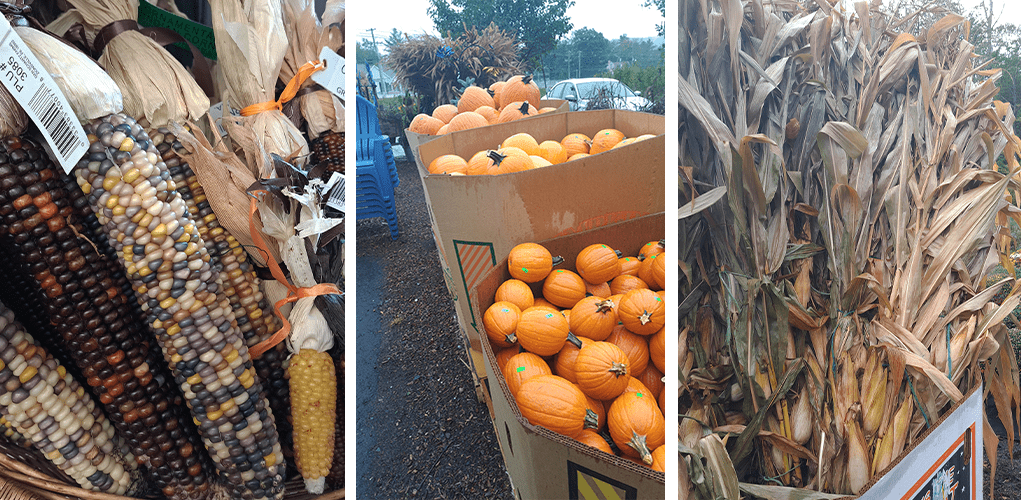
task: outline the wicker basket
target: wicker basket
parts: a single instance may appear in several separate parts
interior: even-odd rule
[[[96,492],[79,488],[76,483],[34,450],[24,449],[11,444],[6,440],[0,440],[0,500],[66,500],[73,499],[96,500],[136,500],[136,498]],[[345,490],[341,489],[316,496],[309,494],[305,491],[303,482],[300,477],[287,481],[285,500],[337,500],[345,498]],[[154,499],[163,497],[150,497]]]

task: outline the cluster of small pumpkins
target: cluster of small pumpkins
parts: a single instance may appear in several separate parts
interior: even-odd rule
[[[540,108],[540,90],[530,75],[516,75],[503,82],[497,82],[491,85],[488,90],[477,86],[468,86],[463,92],[456,106],[452,104],[444,104],[436,107],[431,115],[422,113],[415,116],[407,129],[418,134],[438,135],[500,123],[504,123],[556,110],[552,107]]]
[[[626,256],[604,244],[592,244],[576,254],[576,272],[556,267],[562,260],[537,243],[524,243],[513,248],[507,260],[512,278],[500,284],[493,303],[483,315],[483,324],[503,376],[520,412],[529,422],[574,439],[583,444],[664,472],[665,462],[665,412],[664,375],[665,365],[664,291],[666,257],[662,240],[646,243],[636,257]]]
[[[539,142],[530,134],[523,132],[512,135],[503,141],[498,149],[478,151],[467,161],[461,156],[453,154],[442,155],[434,159],[427,168],[431,174],[468,175],[493,175],[516,172],[568,162],[651,138],[656,137],[651,133],[627,139],[620,130],[610,128],[601,130],[591,138],[581,133],[570,133],[559,142],[552,140]]]

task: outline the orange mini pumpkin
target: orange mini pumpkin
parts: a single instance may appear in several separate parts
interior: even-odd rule
[[[444,135],[450,132],[450,128],[449,124],[445,124],[439,128],[436,133],[436,135]]]
[[[525,101],[538,110],[540,98],[540,90],[537,85],[533,80],[532,75],[517,75],[508,79],[501,92],[502,100],[509,103],[521,101]]]
[[[567,308],[571,308],[579,301],[585,297],[585,289],[584,280],[577,274],[571,271],[562,269],[558,269],[549,274],[543,284],[542,292],[542,296],[558,307]]]
[[[458,114],[452,118],[448,124],[450,132],[454,132],[481,127],[488,126],[489,124],[485,117],[480,114],[473,111],[466,111]]]
[[[665,420],[654,397],[649,394],[626,392],[615,400],[608,411],[608,425],[611,437],[618,447],[625,455],[640,458],[646,465],[651,465],[653,461],[651,450],[663,445],[665,441]]]
[[[593,244],[586,247],[579,252],[576,257],[576,267],[579,273],[586,282],[593,283],[598,283],[607,282],[620,274],[620,266],[618,261],[619,257],[616,251],[604,244]]]
[[[442,174],[465,173],[468,166],[464,159],[457,155],[451,154],[446,154],[436,158],[428,165],[428,171],[432,174]]]
[[[599,297],[592,296],[581,299],[572,307],[569,321],[570,331],[576,335],[590,338],[597,341],[605,340],[610,334],[618,321],[617,316],[613,309],[613,302]]]
[[[507,301],[517,306],[521,310],[528,309],[534,305],[534,296],[532,290],[527,284],[520,280],[515,279],[511,279],[502,283],[498,288],[495,294],[494,300],[498,302],[501,301]]]
[[[666,252],[657,255],[653,262],[653,267],[651,273],[658,290],[662,290],[665,289],[665,284],[666,280],[665,273],[667,261]]]
[[[578,133],[570,133],[561,140],[561,144],[564,148],[566,153],[569,158],[580,153],[589,154],[590,149],[591,139],[584,134]]]
[[[485,106],[493,107],[495,104],[493,98],[486,89],[472,85],[467,87],[462,94],[457,106],[459,113],[474,112],[480,107]]]
[[[489,174],[489,170],[491,163],[488,155],[490,151],[488,150],[476,152],[467,162],[466,175],[484,175]]]
[[[566,162],[568,156],[565,150],[561,144],[555,141],[548,140],[538,144],[539,154],[540,155],[552,164],[558,164]]]
[[[663,379],[664,375],[654,364],[652,365],[648,365],[644,371],[635,377],[640,382],[656,397],[659,398],[665,385]],[[650,358],[651,354],[651,342],[650,345]]]
[[[618,316],[623,325],[632,332],[639,335],[653,335],[665,325],[665,309],[663,300],[653,291],[646,289],[636,289],[624,294],[618,307]]]
[[[497,124],[499,116],[499,111],[492,106],[481,106],[474,111],[486,119],[488,124]]]
[[[528,155],[539,155],[540,151],[539,144],[530,134],[523,132],[512,135],[504,140],[500,147],[517,147],[524,151]]]
[[[583,430],[588,410],[585,395],[577,386],[562,378],[554,375],[540,375],[529,379],[520,386],[516,399],[520,412],[531,424],[544,427],[554,432],[570,437],[577,436]]]
[[[527,352],[523,352],[515,355],[508,360],[506,365],[503,367],[502,372],[512,395],[516,396],[521,385],[530,378],[540,375],[552,375],[552,372],[545,360],[534,354]]]
[[[559,256],[554,259],[546,248],[536,243],[523,243],[513,247],[508,256],[508,266],[511,276],[526,283],[536,283],[545,279],[550,273],[553,266],[564,260]]]
[[[496,82],[490,85],[489,90],[494,99],[494,108],[498,110],[503,107],[502,98],[502,90],[506,82],[500,81],[501,82]]]
[[[509,302],[496,302],[487,309],[483,316],[483,324],[485,328],[487,336],[490,340],[495,348],[505,348],[514,345],[517,341],[515,333],[519,319],[522,313],[520,309],[515,305]]]
[[[514,346],[501,349],[496,353],[496,359],[498,367],[502,371],[506,364],[509,359],[515,355],[523,351],[521,350],[519,345],[515,344]]]
[[[528,117],[537,115],[537,109],[531,105],[527,102],[510,102],[501,109],[500,114],[496,123],[506,123]]]
[[[488,154],[490,161],[489,171],[492,175],[519,172],[534,168],[534,164],[530,157],[511,154],[506,154],[496,151],[490,151]]]
[[[657,261],[661,261],[664,260],[660,258],[663,254],[654,254],[643,260],[639,269],[637,276],[645,282],[652,290],[661,290],[663,287],[656,284],[655,277],[655,265]]]
[[[666,338],[665,327],[649,338],[649,352],[651,361],[659,371],[665,373],[665,340]]]
[[[610,281],[610,289],[613,294],[623,294],[633,290],[642,289],[649,289],[648,284],[636,276],[632,276],[627,274],[621,274]]]
[[[568,158],[568,162],[578,160],[592,155],[585,153],[577,153],[571,156]]]
[[[610,287],[608,282],[597,284],[592,284],[585,281],[586,293],[592,296],[604,298],[609,298],[611,295]]]
[[[577,378],[574,370],[578,352],[585,344],[593,342],[593,340],[582,336],[577,336],[576,339],[582,345],[580,346],[568,341],[556,355],[553,364],[554,373],[574,383],[577,383]]]
[[[629,367],[632,373],[640,373],[644,371],[648,365],[650,359],[649,346],[645,337],[639,336],[629,331],[622,325],[616,326],[611,334],[605,341],[616,345],[627,354],[630,362]]]
[[[624,392],[636,392],[646,394],[650,394],[653,398],[657,395],[648,388],[645,384],[635,377],[631,377]]]
[[[624,139],[624,134],[617,129],[602,129],[593,136],[589,154],[597,154],[611,149]]]
[[[612,400],[625,391],[631,378],[628,369],[629,360],[624,352],[616,345],[606,342],[593,342],[583,346],[579,352],[575,364],[575,372],[577,379],[577,384],[586,395],[604,401]]]
[[[612,449],[603,437],[596,432],[590,429],[585,429],[574,438],[580,443],[611,455],[613,455]]]
[[[517,339],[523,348],[540,356],[552,356],[560,351],[568,337],[568,324],[566,319],[557,311],[535,306],[522,312],[517,325]]]
[[[641,262],[637,257],[623,257],[618,260],[620,265],[620,274],[635,276],[637,277]]]
[[[458,114],[458,111],[456,106],[449,104],[445,104],[436,107],[433,111],[432,116],[440,120],[445,124],[449,124],[452,118]]]
[[[548,160],[541,156],[534,155],[530,155],[534,168],[538,168],[552,166],[552,163],[548,161]]]
[[[445,124],[443,121],[424,113],[420,113],[414,117],[408,128],[410,131],[421,134],[436,135],[438,130]]]
[[[545,299],[541,297],[536,297],[533,304],[533,307],[538,307],[547,309],[558,312],[561,310]]]
[[[641,261],[648,257],[655,254],[663,253],[665,250],[665,243],[663,239],[658,241],[651,241],[647,243],[640,249],[638,257]]]
[[[655,449],[652,453],[652,460],[651,469],[661,472],[665,472],[666,464],[666,445],[662,445]]]

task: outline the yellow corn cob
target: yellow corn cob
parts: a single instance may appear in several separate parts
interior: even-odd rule
[[[295,462],[306,483],[306,489],[312,494],[321,494],[332,462],[335,430],[337,383],[333,359],[328,353],[309,349],[302,349],[291,358],[288,369],[292,410],[294,440]]]
[[[848,448],[847,475],[849,487],[853,493],[860,493],[871,478],[869,464],[870,464],[868,448],[866,444],[859,425],[856,419],[852,418],[845,419],[845,426],[847,433],[846,443]]]
[[[866,438],[872,438],[880,427],[885,407],[887,383],[887,369],[882,366],[879,351],[870,348],[863,376],[861,393],[863,430]]]

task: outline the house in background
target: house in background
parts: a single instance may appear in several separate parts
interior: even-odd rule
[[[390,71],[377,65],[372,65],[369,69],[371,73],[371,81],[374,82],[376,94],[378,98],[383,98],[394,97],[402,95],[404,91],[396,81],[393,72]],[[363,64],[358,66],[358,78],[360,86],[366,84],[365,64]]]

